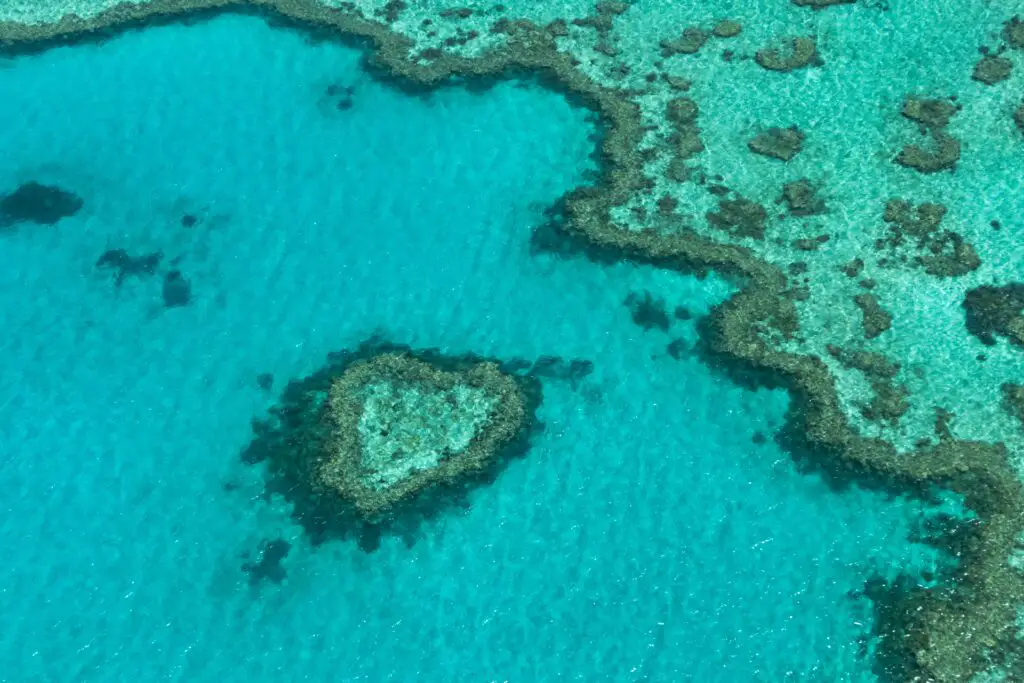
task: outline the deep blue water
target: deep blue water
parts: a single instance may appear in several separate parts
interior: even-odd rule
[[[622,300],[644,290],[700,315],[731,292],[727,284],[625,265],[609,266],[529,254],[529,234],[560,194],[588,178],[594,126],[557,93],[509,82],[482,94],[453,89],[414,99],[362,73],[359,51],[270,28],[256,18],[225,17],[199,25],[147,29],[99,45],[67,47],[13,60],[0,74],[0,194],[31,180],[58,185],[83,197],[84,209],[53,226],[21,224],[0,232],[0,611],[1,681],[851,681],[872,680],[856,642],[870,627],[868,606],[848,597],[872,572],[930,564],[930,550],[907,540],[919,506],[860,490],[834,494],[816,477],[798,474],[783,450],[751,439],[780,427],[787,399],[781,392],[749,392],[727,383],[693,359],[670,358],[665,348],[673,338],[695,339],[694,321],[675,321],[669,333],[635,326]],[[493,485],[474,492],[471,506],[426,523],[412,545],[391,537],[372,555],[345,541],[310,548],[280,498],[263,499],[263,473],[239,460],[256,418],[288,380],[316,370],[329,351],[353,347],[376,331],[399,343],[513,359],[552,355],[593,360],[595,371],[578,386],[547,379],[540,417],[548,427]],[[241,568],[266,539],[289,540],[285,581],[252,586]],[[159,270],[116,285],[111,271],[95,267],[100,254],[119,247],[134,255],[162,252]],[[162,278],[176,268],[191,286],[189,305],[165,309]],[[274,375],[274,393],[257,386],[259,373]]]

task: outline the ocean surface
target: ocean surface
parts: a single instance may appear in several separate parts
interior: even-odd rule
[[[364,72],[360,49],[308,39],[253,17],[225,16],[208,21],[134,31],[103,43],[59,48],[6,61],[0,71],[0,195],[34,180],[79,195],[82,210],[52,225],[19,222],[0,230],[0,681],[249,681],[874,681],[861,644],[871,628],[871,604],[854,596],[870,575],[932,568],[935,550],[910,540],[922,517],[921,504],[856,489],[834,493],[817,476],[801,474],[772,438],[788,405],[784,392],[741,390],[686,353],[668,353],[694,345],[696,320],[733,291],[723,280],[531,253],[530,235],[563,191],[594,180],[595,121],[559,94],[527,82],[506,82],[483,92],[449,88],[421,98],[403,93]],[[452,508],[408,538],[386,537],[372,554],[342,540],[312,547],[280,497],[264,495],[264,471],[241,462],[254,418],[264,415],[288,381],[316,371],[330,351],[350,349],[375,334],[414,347],[533,361],[544,355],[592,361],[594,372],[577,383],[546,377],[539,415],[546,427],[494,483],[473,492],[468,509]],[[637,326],[625,299],[646,293],[663,301],[671,321],[667,330]],[[277,539],[290,544],[278,575],[256,582],[243,568]]]

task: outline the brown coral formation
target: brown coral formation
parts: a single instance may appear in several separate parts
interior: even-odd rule
[[[904,146],[895,159],[896,163],[906,167],[915,169],[922,173],[933,173],[943,170],[953,169],[960,156],[961,143],[944,130],[959,108],[944,100],[909,97],[905,100],[902,112],[903,116],[919,123],[922,132],[930,137],[926,146],[911,144]]]
[[[1003,38],[1010,47],[1015,49],[1024,50],[1024,23],[1019,16],[1014,16],[1005,23],[1002,33]]]
[[[366,517],[373,518],[433,485],[455,482],[484,468],[522,429],[528,418],[528,400],[513,377],[503,374],[494,363],[482,362],[457,371],[443,370],[407,354],[387,353],[354,363],[332,382],[328,395],[326,413],[331,435],[316,470],[320,484],[353,504]]]
[[[893,258],[905,261],[909,258],[927,273],[937,277],[954,277],[963,275],[978,268],[981,262],[974,247],[954,231],[939,229],[947,210],[945,206],[932,203],[922,203],[915,208],[910,202],[900,199],[892,199],[887,202],[883,218],[889,227],[888,236],[877,243],[876,247],[889,249]]]
[[[1024,348],[1024,283],[1011,283],[1000,287],[988,285],[980,286],[968,291],[963,302],[963,306],[966,312],[966,325],[969,332],[987,345],[995,345],[997,335],[1007,338],[1013,345]]]
[[[784,184],[782,194],[778,201],[786,203],[790,216],[802,217],[821,214],[828,210],[824,200],[818,194],[818,190],[808,179],[804,178]]]
[[[985,55],[975,66],[972,75],[972,79],[980,82],[986,85],[993,85],[1009,78],[1012,70],[1013,63],[1008,59],[1004,57],[992,55]]]
[[[815,38],[807,36],[784,38],[780,45],[766,47],[758,51],[755,55],[756,62],[764,68],[773,71],[786,72],[810,66],[821,66],[823,62],[817,52],[817,43]]]
[[[753,238],[758,240],[763,239],[767,217],[765,209],[759,204],[741,196],[734,199],[720,199],[719,204],[719,211],[707,213],[707,221],[714,227],[737,237]]]
[[[801,149],[805,136],[800,130],[794,126],[787,128],[772,127],[757,135],[748,142],[748,147],[753,153],[789,162]]]
[[[675,150],[677,159],[681,161],[686,160],[703,151],[705,147],[700,139],[700,130],[697,124],[699,109],[695,101],[687,97],[678,97],[669,101],[666,110],[667,121],[671,124],[674,130],[669,140]]]
[[[1004,400],[1004,404],[1009,413],[1019,420],[1023,429],[1024,427],[1024,385],[1009,383],[1004,383],[1001,387]]]
[[[721,38],[731,38],[740,34],[742,30],[742,27],[740,23],[734,20],[725,19],[716,24],[711,33],[716,37]]]
[[[678,54],[695,54],[704,46],[708,39],[707,33],[701,29],[696,27],[687,27],[679,37],[671,40],[665,40],[661,42],[662,54],[665,58]]]
[[[831,345],[826,349],[844,368],[861,372],[869,381],[873,394],[872,399],[860,408],[862,416],[867,420],[895,425],[909,407],[907,400],[909,393],[905,385],[894,382],[900,368],[899,364],[891,362],[882,354],[863,350],[851,351]]]
[[[864,293],[853,298],[862,314],[865,339],[874,339],[892,327],[892,317],[881,305],[874,294]]]

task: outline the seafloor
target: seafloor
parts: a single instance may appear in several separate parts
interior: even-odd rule
[[[1024,603],[1024,576],[1017,569],[1024,511],[1024,6],[1008,0],[811,0],[461,3],[168,0],[140,3],[5,0],[0,8],[0,321],[0,491],[3,495],[0,680],[384,680],[915,681],[1024,680],[1017,616]],[[289,515],[293,505],[240,457],[254,436],[249,423],[279,402],[285,383],[316,373],[327,353],[355,349],[374,333],[410,347],[501,358],[542,379],[541,429],[492,482],[398,532],[315,547]]]

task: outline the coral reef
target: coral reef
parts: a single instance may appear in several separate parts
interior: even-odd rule
[[[64,218],[75,215],[84,205],[83,200],[73,193],[56,186],[31,181],[18,186],[15,190],[0,198],[0,229],[20,223],[33,223],[41,225],[54,225]]]
[[[1000,287],[985,285],[969,290],[966,294],[963,303],[966,314],[966,325],[969,332],[985,344],[991,346],[996,344],[996,336],[1004,336],[1014,345],[1024,348],[1024,283],[1011,283]]]
[[[165,308],[172,308],[188,306],[191,302],[191,284],[179,270],[171,270],[165,275],[162,287],[162,297]]]
[[[738,197],[734,199],[720,199],[718,212],[708,212],[707,217],[709,224],[718,229],[738,237],[747,237],[760,240],[764,238],[767,213],[762,205],[742,197]]]
[[[805,135],[795,127],[784,128],[772,127],[755,136],[748,144],[748,148],[755,153],[784,161],[788,161],[800,152]]]
[[[1001,387],[1006,408],[1013,415],[1020,421],[1022,428],[1024,428],[1024,386],[1010,383],[1004,383]]]
[[[858,294],[854,299],[863,316],[864,339],[874,339],[891,328],[892,324],[892,317],[880,304],[876,296],[869,293]]]
[[[975,66],[972,75],[972,79],[987,85],[993,85],[997,83],[1008,79],[1011,73],[1013,64],[1010,60],[1004,57],[993,55],[985,55]]]
[[[631,293],[626,298],[624,303],[630,310],[631,317],[634,323],[646,331],[656,328],[666,332],[672,324],[663,299],[654,297],[649,291],[644,291],[642,295]]]
[[[504,17],[474,43],[432,38],[398,26],[405,7],[395,2],[381,15],[366,16],[354,4],[328,9],[310,0],[158,0],[146,5],[124,5],[89,18],[67,17],[53,24],[0,24],[0,40],[9,52],[39,50],[64,40],[100,40],[110,34],[101,29],[226,7],[271,14],[275,22],[328,35],[333,32],[368,39],[374,50],[367,62],[374,74],[415,95],[451,84],[486,83],[531,71],[599,114],[604,132],[597,151],[603,167],[596,185],[569,192],[535,234],[530,249],[566,257],[580,253],[602,263],[630,260],[701,276],[713,270],[737,282],[738,292],[699,321],[700,343],[693,347],[677,339],[668,346],[674,358],[693,354],[742,385],[784,387],[792,398],[786,426],[777,437],[801,468],[819,473],[834,486],[855,483],[923,495],[941,486],[961,496],[979,521],[957,549],[957,570],[941,590],[894,591],[876,631],[898,634],[883,643],[893,660],[901,662],[895,681],[960,682],[1021,652],[1015,633],[1016,605],[1024,603],[1024,581],[1007,561],[1024,529],[1024,494],[1005,445],[957,437],[963,429],[950,413],[942,413],[929,437],[908,450],[889,441],[894,420],[916,437],[923,436],[901,406],[922,401],[916,385],[910,397],[883,364],[843,352],[840,359],[828,354],[816,328],[800,326],[817,311],[805,305],[834,288],[793,286],[824,273],[842,271],[868,289],[892,272],[839,247],[848,236],[835,231],[839,262],[826,262],[827,250],[786,252],[790,243],[817,249],[822,239],[803,235],[764,236],[769,224],[759,202],[773,201],[741,185],[731,193],[711,168],[688,168],[680,163],[703,149],[696,123],[696,105],[664,105],[703,77],[699,69],[685,75],[669,73],[658,59],[658,44],[644,67],[621,53],[611,62],[616,29],[633,14],[623,3],[605,3],[591,16],[539,22]],[[328,395],[333,377],[356,359],[345,353],[312,377],[290,384],[270,420],[256,424],[257,435],[245,458],[270,462],[272,488],[292,500],[296,515],[315,539],[354,534],[365,549],[373,548],[384,531],[401,526],[404,514],[370,523],[339,495],[327,496],[311,489],[319,445],[326,441],[321,408],[311,397]],[[945,130],[960,106],[945,100],[906,98],[902,114],[928,138],[927,146],[906,145],[896,160],[925,174],[955,167],[961,144]],[[813,33],[825,30],[808,11],[805,37],[783,39],[757,52],[755,62],[768,71],[781,72],[822,64]],[[678,184],[719,197],[719,210],[708,215],[708,226],[687,227],[667,202],[669,216],[640,205],[666,195],[682,203]],[[892,326],[892,319],[872,293],[852,297],[843,289],[842,301],[862,309],[865,337],[873,339]],[[835,377],[848,370],[875,379],[874,399],[858,405],[842,394]],[[942,260],[929,266],[937,276],[966,260],[965,239],[940,238]],[[891,232],[882,238],[886,249],[915,251],[907,258],[927,257],[930,248],[897,224],[905,236],[894,248]],[[793,186],[790,214],[814,205],[804,187]],[[1003,29],[1008,46],[1019,48],[1020,19],[1011,19]],[[667,128],[675,144],[662,147],[673,163],[657,156]],[[876,418],[870,437],[859,430],[865,414]],[[475,14],[442,20],[469,24],[479,17]],[[818,9],[833,3],[809,1],[797,4]],[[864,340],[849,339],[840,346],[853,349]],[[846,209],[830,196],[835,215]],[[697,28],[684,48],[697,45]],[[531,375],[516,373],[517,381],[531,382]],[[928,241],[946,233],[935,226]],[[657,221],[675,220],[669,230]]]
[[[125,249],[112,249],[103,253],[96,262],[95,267],[103,269],[113,269],[115,273],[115,286],[120,287],[128,277],[140,277],[154,275],[163,257],[162,252],[154,252],[139,256],[131,256]]]
[[[356,536],[364,547],[372,547],[371,539],[388,530],[409,531],[425,516],[431,516],[481,482],[489,481],[500,471],[508,457],[523,452],[536,425],[535,411],[540,401],[540,386],[532,376],[503,372],[498,361],[469,355],[452,357],[371,339],[353,351],[330,354],[327,365],[308,377],[289,383],[269,418],[254,424],[255,437],[242,456],[247,463],[269,461],[271,490],[280,491],[293,502],[296,517],[316,544],[330,538]],[[588,373],[590,368],[576,367],[576,380]]]
[[[780,45],[766,47],[758,51],[755,55],[756,62],[764,68],[773,71],[786,72],[811,66],[821,66],[823,62],[817,52],[817,43],[815,38],[807,36],[785,38]]]
[[[735,20],[725,19],[717,23],[712,30],[712,34],[716,37],[721,38],[731,38],[739,35],[742,30],[741,24]]]
[[[799,217],[817,215],[827,212],[827,207],[824,200],[818,196],[817,189],[808,179],[804,178],[784,184],[782,195],[777,202],[785,202],[790,215]]]
[[[528,400],[514,377],[503,374],[494,363],[481,362],[459,370],[442,370],[409,354],[385,353],[353,364],[333,380],[326,401],[325,419],[329,422],[331,434],[317,469],[319,484],[351,502],[365,517],[372,519],[429,486],[452,482],[483,469],[529,423]]]
[[[943,205],[931,203],[922,203],[915,208],[910,202],[902,199],[892,199],[887,202],[883,218],[890,228],[887,237],[876,242],[876,249],[889,249],[890,259],[905,262],[910,258],[928,274],[937,277],[957,277],[977,269],[982,264],[976,250],[956,232],[938,229],[948,209]]]
[[[1024,50],[1024,20],[1021,20],[1019,16],[1014,16],[1005,22],[1002,35],[1007,44],[1012,48],[1020,50]]]
[[[944,100],[924,98],[907,97],[902,108],[903,116],[918,123],[923,133],[929,136],[927,147],[911,143],[903,147],[896,157],[895,162],[903,166],[915,169],[922,173],[933,173],[943,170],[953,169],[960,157],[961,145],[959,141],[947,133],[945,129],[954,115],[959,111],[958,107]]]

